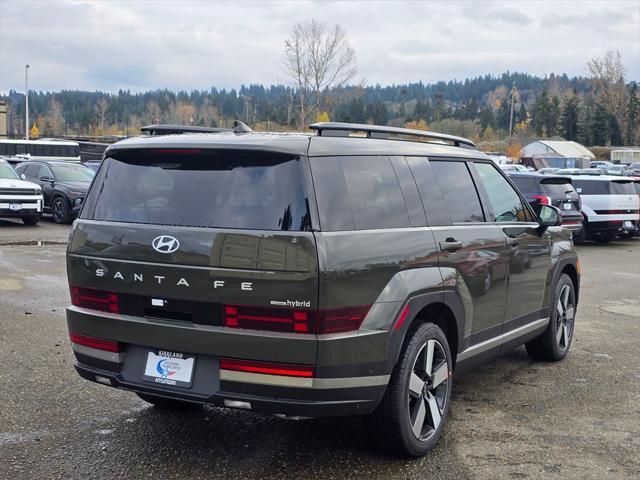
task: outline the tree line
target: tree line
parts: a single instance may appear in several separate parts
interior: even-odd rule
[[[136,135],[142,125],[160,123],[227,127],[237,118],[258,130],[295,130],[314,121],[334,121],[402,126],[407,125],[471,137],[478,141],[499,139],[508,135],[511,120],[514,134],[524,137],[561,137],[588,145],[637,145],[640,140],[640,102],[637,83],[624,81],[624,69],[619,54],[612,53],[601,59],[589,61],[589,75],[582,77],[552,74],[543,78],[523,73],[507,73],[429,84],[420,82],[395,85],[348,85],[344,82],[331,88],[316,85],[308,91],[301,85],[249,85],[234,89],[175,91],[164,89],[142,92],[123,90],[116,92],[65,90],[59,92],[30,91],[30,118],[44,136],[67,136]],[[13,90],[1,99],[8,103],[8,134],[18,137],[24,135],[24,94]],[[315,107],[309,111],[299,110],[303,94]],[[513,122],[510,116],[513,102]]]

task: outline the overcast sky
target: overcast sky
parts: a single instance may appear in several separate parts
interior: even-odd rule
[[[121,88],[137,91],[157,88],[184,89],[232,88],[251,83],[273,84],[287,81],[278,65],[286,38],[294,22],[314,18],[327,23],[341,23],[357,53],[360,78],[370,85],[458,79],[509,70],[541,75],[559,73],[585,76],[588,59],[603,55],[609,50],[620,50],[629,80],[640,80],[640,0],[618,1],[460,1],[456,2],[318,1],[257,2],[243,1],[56,1],[0,0],[0,91],[24,90],[24,63],[30,63],[30,87],[37,90],[82,89],[116,91]]]

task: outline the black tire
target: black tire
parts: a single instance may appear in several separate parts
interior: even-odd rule
[[[40,219],[40,215],[36,215],[34,216],[22,217],[22,222],[26,225],[32,226],[37,224],[38,223]]]
[[[609,233],[601,233],[593,236],[593,240],[598,243],[606,244],[615,239],[617,235],[617,233],[607,232]]]
[[[579,245],[583,245],[586,240],[586,227],[583,227],[578,234],[573,236],[573,238],[574,244]]]
[[[377,409],[370,417],[371,426],[379,447],[385,452],[405,457],[419,457],[425,455],[438,441],[448,416],[452,382],[451,377],[452,360],[448,342],[442,330],[436,324],[426,323],[418,326],[408,333],[384,397]],[[427,374],[429,353],[431,351],[431,374]]]
[[[67,224],[71,222],[71,218],[70,211],[68,204],[66,200],[63,196],[57,196],[53,198],[53,199],[51,208],[54,222],[60,224]]]
[[[143,400],[157,407],[162,409],[173,410],[180,410],[200,408],[200,405],[196,403],[167,398],[154,395],[150,394],[140,393],[136,392],[136,395]]]
[[[558,361],[565,358],[570,348],[573,337],[576,309],[575,288],[571,279],[567,274],[562,274],[554,288],[550,306],[551,310],[550,320],[546,330],[543,334],[525,345],[527,352],[533,359],[546,361]]]

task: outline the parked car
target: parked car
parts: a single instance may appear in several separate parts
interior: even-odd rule
[[[633,180],[627,177],[611,176],[603,175],[599,176],[581,175],[572,177],[573,186],[581,197],[586,237],[604,243],[611,241],[618,235],[631,236],[637,232],[640,218],[640,202]]]
[[[609,161],[594,161],[590,162],[590,168],[597,168],[605,170],[605,171],[611,167],[615,166],[615,164]]]
[[[617,175],[624,176],[630,174],[629,166],[625,165],[614,165],[606,169],[607,174],[610,175]]]
[[[0,159],[0,218],[6,218],[8,217],[19,218],[27,225],[34,225],[38,223],[43,209],[43,198],[40,186],[24,180],[5,159]]]
[[[552,174],[553,174],[559,170],[559,168],[550,167],[546,167],[538,170],[537,169],[537,173],[545,175]]]
[[[543,175],[536,173],[509,172],[508,175],[532,206],[537,213],[541,205],[554,205],[561,211],[562,226],[570,230],[575,241],[579,242],[584,240],[583,220],[580,197],[573,187],[571,178],[554,175]]]
[[[30,161],[19,164],[15,170],[25,175],[26,179],[39,185],[42,189],[44,200],[44,212],[53,214],[53,218],[56,223],[69,223],[77,216],[94,175],[94,171],[78,163],[58,161]]]
[[[629,165],[629,167],[630,173],[633,175],[640,175],[640,163],[633,163]]]
[[[83,165],[91,169],[95,172],[97,171],[100,166],[101,162],[101,160],[91,160],[83,163]]]
[[[519,172],[527,172],[533,170],[525,166],[520,164],[500,164],[498,165],[500,169],[506,172],[518,171]]]
[[[354,124],[322,123],[311,125],[318,135],[253,133],[241,123],[233,133],[140,137],[111,144],[70,234],[66,261],[72,304],[67,310],[67,322],[78,373],[87,380],[131,391],[156,406],[170,408],[187,403],[207,404],[294,416],[368,415],[374,435],[386,451],[407,456],[423,456],[438,440],[448,417],[453,376],[524,343],[533,359],[563,360],[571,346],[581,272],[568,230],[560,227],[561,217],[557,207],[542,205],[538,216],[501,170],[468,139],[415,130]],[[530,268],[513,272],[509,262],[529,251]],[[509,282],[485,280],[488,267]],[[479,293],[472,287],[477,280],[483,285]]]

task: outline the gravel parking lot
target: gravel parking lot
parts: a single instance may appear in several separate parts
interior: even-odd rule
[[[422,460],[399,460],[378,455],[360,418],[291,421],[239,411],[211,408],[165,413],[148,406],[134,395],[81,380],[74,371],[64,314],[68,299],[64,257],[68,229],[43,219],[37,227],[25,227],[20,222],[0,221],[0,356],[2,363],[0,398],[0,478],[220,478],[237,479],[270,478],[320,478],[415,479],[419,478],[484,479],[622,479],[640,476],[640,238],[603,245],[589,244],[578,248],[583,270],[583,280],[572,352],[565,361],[555,364],[531,362],[522,347],[455,381],[451,415],[439,445]]]

